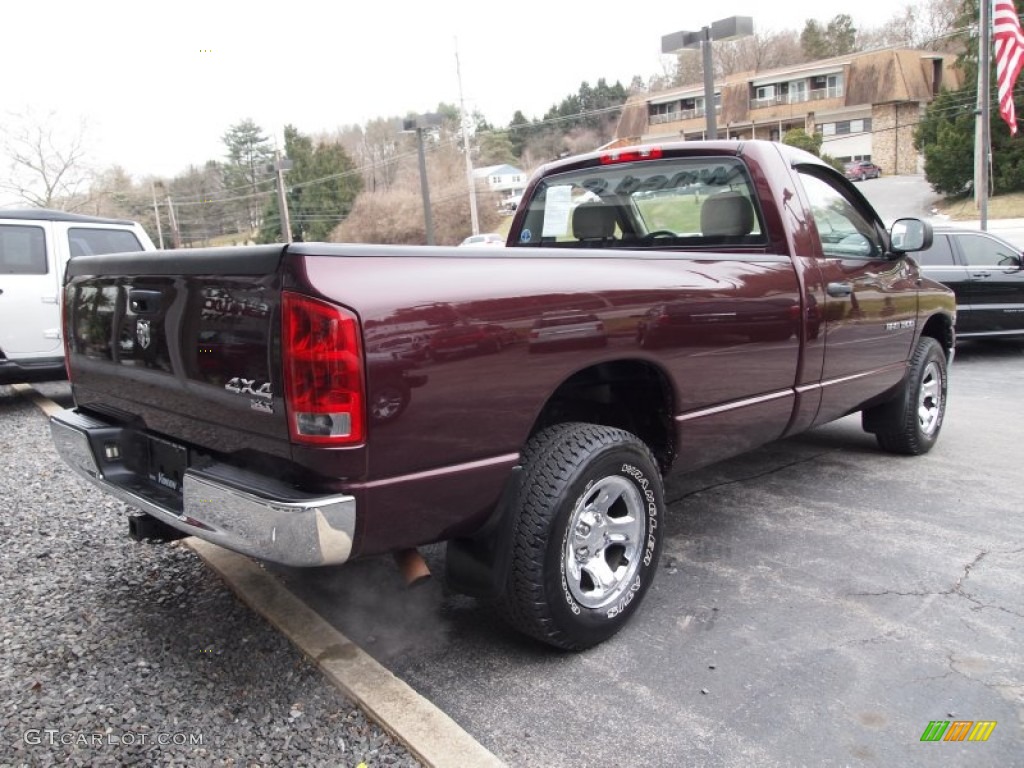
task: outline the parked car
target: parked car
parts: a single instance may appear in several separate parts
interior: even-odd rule
[[[881,168],[869,161],[859,161],[846,164],[844,170],[846,178],[853,180],[858,180],[862,181],[868,178],[879,178],[882,172]]]
[[[460,243],[461,246],[504,246],[506,241],[505,237],[498,233],[486,233],[469,236]]]
[[[131,251],[154,250],[155,246],[140,225],[134,221],[86,216],[48,209],[26,209],[22,210],[0,210],[0,384],[65,378],[59,295],[66,264],[73,257]],[[96,301],[110,301],[110,296],[97,297]]]
[[[603,322],[594,314],[580,311],[546,313],[534,323],[529,335],[528,348],[531,353],[541,351],[570,348],[601,347],[607,345],[607,336]]]
[[[428,348],[430,355],[435,361],[498,352],[502,349],[503,343],[500,336],[494,329],[498,327],[483,323],[460,322],[437,331],[430,337]]]
[[[956,334],[962,338],[1024,335],[1024,273],[1021,249],[993,234],[972,229],[936,227],[931,247],[914,255],[925,275],[950,287],[955,293],[957,305]]]

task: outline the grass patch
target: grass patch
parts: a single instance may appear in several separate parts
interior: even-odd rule
[[[1003,193],[990,198],[987,205],[989,219],[1024,218],[1024,192]],[[947,215],[953,220],[978,220],[981,212],[972,196],[954,198],[946,198],[936,203],[936,207],[940,213]]]

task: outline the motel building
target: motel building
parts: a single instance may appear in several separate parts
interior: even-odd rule
[[[896,48],[887,48],[766,71],[737,73],[714,82],[717,127],[720,138],[780,140],[788,130],[797,128],[823,135],[822,152],[842,161],[869,160],[880,166],[885,174],[921,174],[921,161],[913,145],[914,130],[929,103],[942,88],[955,89],[961,86],[961,72],[955,68],[955,54]],[[706,137],[704,82],[653,93],[634,94],[624,106],[616,132],[615,145],[676,140],[700,140]]]

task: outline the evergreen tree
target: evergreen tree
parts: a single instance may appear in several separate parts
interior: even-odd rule
[[[806,59],[811,61],[821,59],[845,55],[855,51],[857,31],[850,16],[846,14],[838,14],[824,26],[819,22],[813,19],[806,20],[804,28],[800,36],[800,45]]]
[[[238,213],[250,230],[256,230],[260,224],[260,213],[264,203],[263,194],[272,188],[273,173],[272,166],[273,154],[269,139],[252,119],[246,118],[228,129],[221,139],[227,148],[226,161],[223,167],[224,187],[232,191],[232,196],[242,198],[236,203]]]
[[[348,215],[356,198],[363,188],[363,180],[341,143],[327,142],[315,144],[311,138],[302,134],[293,126],[289,125],[284,130],[286,155],[292,162],[292,168],[285,173],[286,194],[293,236],[296,241],[322,241],[327,239],[331,231]],[[260,228],[259,242],[278,242],[281,238],[281,223],[276,198],[264,208],[264,225]]]

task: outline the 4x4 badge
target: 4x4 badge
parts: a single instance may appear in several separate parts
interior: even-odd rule
[[[151,341],[151,332],[150,321],[143,319],[137,320],[136,332],[136,336],[139,344],[143,349],[147,349],[150,345]]]
[[[239,394],[245,394],[254,396],[259,398],[270,399],[273,397],[272,390],[272,386],[270,382],[258,383],[257,380],[252,380],[240,377],[234,377],[227,382],[223,387],[227,390]]]

